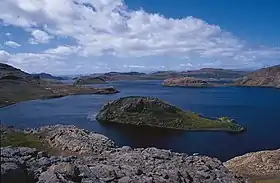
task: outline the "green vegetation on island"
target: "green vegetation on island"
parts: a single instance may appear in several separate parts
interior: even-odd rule
[[[129,96],[131,97],[126,97],[110,102],[103,107],[97,115],[96,119],[101,122],[108,122],[146,126],[186,130],[207,130],[220,131],[241,132],[245,130],[242,126],[233,122],[227,118],[215,119],[211,119],[203,117],[193,112],[188,111],[184,111],[157,98],[136,96]]]

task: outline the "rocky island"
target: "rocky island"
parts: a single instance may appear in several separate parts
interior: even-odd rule
[[[169,78],[163,81],[163,86],[176,87],[210,87],[215,85],[209,83],[209,82],[203,80],[190,77],[176,77],[172,78]]]
[[[95,84],[106,84],[106,81],[100,77],[84,76],[77,78],[74,82],[73,84],[76,85],[80,85]]]
[[[96,118],[99,122],[107,122],[127,124],[143,126],[150,126],[155,127],[176,129],[187,130],[213,130],[235,132],[241,132],[245,130],[243,127],[237,124],[228,118],[210,119],[201,116],[193,112],[188,111],[184,111],[176,107],[156,98],[148,97],[134,96],[129,97],[124,97],[109,103],[104,106],[97,115]]]
[[[234,82],[234,85],[239,86],[245,86],[264,87],[271,87],[280,88],[280,65],[270,67],[261,69],[260,70],[249,73],[248,75],[238,79]]]
[[[9,65],[5,64],[0,64],[0,107],[10,105],[19,102],[28,100],[39,99],[57,98],[69,95],[88,94],[111,94],[119,92],[114,88],[97,88],[82,86],[77,86],[58,83],[51,82],[46,80],[40,79],[40,77],[34,76],[24,72]]]

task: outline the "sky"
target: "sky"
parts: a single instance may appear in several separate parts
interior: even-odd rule
[[[206,67],[245,70],[255,69],[280,64],[280,5],[280,1],[276,0],[234,0],[230,1],[220,0],[115,0],[0,0],[0,62],[9,64],[31,73],[45,72],[57,75],[76,74],[84,74],[114,71],[132,71],[147,72],[159,70],[192,70]]]

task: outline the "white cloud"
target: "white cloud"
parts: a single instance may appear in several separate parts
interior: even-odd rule
[[[211,63],[226,66],[230,66],[242,67],[247,64],[260,65],[265,62],[275,63],[275,59],[280,59],[280,52],[279,48],[262,47],[252,48],[244,41],[239,39],[230,33],[225,31],[217,25],[212,25],[200,19],[191,16],[179,19],[168,18],[158,14],[148,13],[143,10],[129,10],[122,0],[42,0],[38,1],[32,0],[0,0],[0,19],[6,24],[20,27],[31,33],[32,37],[30,43],[47,43],[51,41],[54,36],[68,38],[74,40],[74,44],[70,46],[60,45],[56,47],[37,54],[48,55],[63,55],[67,61],[72,58],[68,55],[82,56],[89,59],[107,55],[114,57],[130,58],[161,57],[169,56],[179,60],[181,64],[196,66],[208,65]],[[182,58],[189,58],[182,63]],[[139,64],[148,69],[147,65]],[[165,68],[168,66],[161,63]],[[193,62],[189,62],[191,58]],[[79,59],[75,62],[80,62]],[[219,60],[215,62],[212,60]]]
[[[139,65],[124,65],[125,68],[145,68],[145,66]]]
[[[28,41],[32,44],[44,43],[48,43],[51,38],[52,40],[53,36],[50,36],[47,32],[37,29],[34,30],[32,30],[31,34],[33,37]]]
[[[13,48],[20,47],[21,45],[16,42],[12,41],[6,41],[4,44]]]
[[[20,68],[28,72],[45,71],[47,71],[51,73],[53,72],[60,71],[59,67],[63,66],[64,67],[65,66],[64,57],[56,55],[44,53],[14,53],[14,54],[7,52],[3,50],[0,50],[0,62],[5,63],[7,63]]]
[[[80,47],[78,46],[59,46],[56,48],[54,48],[46,50],[44,53],[54,54],[61,55],[69,55],[75,53],[77,53],[79,51]]]
[[[8,63],[9,57],[10,59],[10,54],[7,52],[3,50],[0,50],[0,62]]]
[[[4,34],[7,35],[5,36],[11,37],[12,34],[8,32]]]

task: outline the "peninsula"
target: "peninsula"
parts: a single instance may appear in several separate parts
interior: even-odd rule
[[[82,86],[69,85],[55,82],[51,82],[48,80],[44,80],[37,76],[32,76],[32,75],[15,68],[9,65],[0,63],[0,107],[2,107],[23,101],[37,99],[42,99],[55,98],[62,97],[70,95],[89,94],[111,94],[119,92],[114,88],[110,87],[111,88],[97,88]]]

